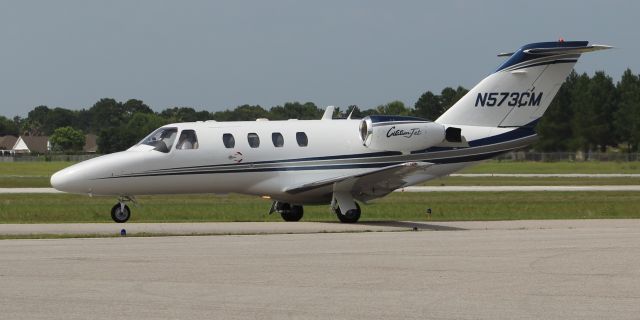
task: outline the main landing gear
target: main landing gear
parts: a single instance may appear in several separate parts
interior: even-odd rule
[[[346,191],[334,191],[331,206],[332,209],[342,223],[356,223],[359,219],[361,215],[361,209],[358,203],[354,199],[350,192]]]
[[[285,221],[289,222],[293,222],[301,220],[303,216],[303,206],[299,205],[293,205],[286,203],[275,201],[272,206],[271,211],[270,209],[270,214],[274,212],[278,212]]]
[[[269,214],[276,212],[279,212],[284,221],[300,221],[303,216],[303,206],[299,205],[292,205],[289,203],[274,201]],[[341,223],[356,223],[359,219],[361,215],[361,209],[359,204],[352,200],[345,205],[347,208],[346,212],[342,212],[338,201],[334,201],[331,208]]]
[[[113,220],[117,223],[125,223],[130,219],[131,215],[131,211],[125,202],[135,202],[135,199],[133,197],[125,196],[119,198],[118,203],[113,206],[111,210],[111,216]]]
[[[338,207],[333,208],[334,213],[336,214],[339,220],[343,223],[356,223],[359,219],[361,215],[361,210],[359,204],[356,202],[354,202],[356,207],[357,208],[348,210],[344,213],[342,213],[340,208]]]

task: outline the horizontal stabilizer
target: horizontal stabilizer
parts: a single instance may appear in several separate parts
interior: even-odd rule
[[[554,55],[575,54],[579,54],[601,50],[604,50],[613,48],[612,46],[602,45],[597,45],[592,45],[572,47],[566,47],[544,48],[532,48],[524,50],[524,53],[535,55]]]

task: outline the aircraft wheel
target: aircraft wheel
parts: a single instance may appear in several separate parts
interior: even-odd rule
[[[115,205],[114,205],[111,210],[111,216],[114,221],[118,223],[123,223],[129,220],[130,216],[131,216],[131,212],[128,206],[126,204],[122,207],[120,203],[119,203]]]
[[[343,223],[356,223],[359,219],[361,215],[361,210],[359,205],[356,201],[355,206],[356,204],[356,209],[353,209],[348,211],[344,214],[343,215],[339,208],[336,209],[335,212],[339,220]]]
[[[291,205],[289,210],[283,210],[280,212],[283,219],[284,220],[289,222],[293,222],[301,220],[303,216],[303,207],[300,205],[293,205],[292,207]]]

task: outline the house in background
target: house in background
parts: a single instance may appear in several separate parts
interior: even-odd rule
[[[15,144],[18,138],[14,136],[9,135],[0,137],[0,155],[8,155],[12,153],[12,151],[11,151]]]
[[[47,136],[21,136],[17,137],[13,136],[0,136],[0,155],[13,155],[17,154],[26,155],[33,153],[38,154],[43,154],[51,152],[52,146]],[[83,153],[95,154],[97,151],[97,136],[93,134],[87,134],[85,137],[85,142],[82,149]]]
[[[17,140],[12,148],[12,154],[38,153],[42,154],[47,153],[51,150],[51,145],[49,141],[47,136],[19,136]]]

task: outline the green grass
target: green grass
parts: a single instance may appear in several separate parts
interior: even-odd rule
[[[57,171],[66,167],[72,164],[71,162],[0,162],[0,188],[31,187],[50,187],[49,179],[51,175]]]
[[[533,186],[537,185],[540,186],[555,185],[557,186],[566,185],[640,185],[640,178],[619,177],[611,178],[582,178],[560,177],[539,178],[533,177],[451,177],[449,176],[428,181],[423,185],[434,186]]]
[[[640,162],[601,162],[597,161],[577,162],[544,162],[522,161],[505,161],[491,160],[463,170],[460,173],[536,173],[544,174],[555,173],[620,173],[625,174],[636,173],[640,173]]]
[[[32,162],[0,162],[0,176],[6,176],[10,175],[19,176],[44,176],[48,177],[57,171],[73,164],[72,162],[51,162],[36,161]]]
[[[525,219],[571,219],[594,218],[640,218],[640,193],[632,192],[483,192],[456,193],[437,192],[433,193],[395,193],[363,207],[362,221],[391,220],[426,220],[425,210],[432,207],[432,220],[502,220]],[[236,195],[222,196],[199,195],[180,196],[149,196],[139,197],[140,207],[131,206],[133,214],[130,222],[189,222],[212,221],[282,221],[278,214],[267,215],[271,202],[254,197]],[[111,222],[110,209],[115,203],[115,199],[74,195],[45,194],[41,195],[19,195],[0,195],[0,223],[57,223],[80,222]],[[335,217],[326,206],[305,206],[305,221],[336,221]]]

